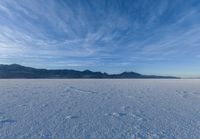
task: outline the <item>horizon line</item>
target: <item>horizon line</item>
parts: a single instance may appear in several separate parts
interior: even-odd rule
[[[81,72],[88,71],[94,72],[98,72],[110,75],[115,75],[124,73],[128,72],[126,73],[135,73],[146,76],[162,76],[169,77],[173,77],[181,79],[200,79],[200,77],[185,77],[169,75],[152,74],[147,74],[139,72],[136,72],[132,70],[127,70],[127,71],[125,70],[121,72],[115,73],[109,73],[105,71],[96,70],[92,70],[88,69],[80,70],[69,68],[59,68],[61,69],[57,68],[42,68],[31,66],[24,65],[22,64],[12,63],[10,64],[0,64],[1,65],[9,66],[14,65],[22,66],[28,68],[38,69],[43,70],[41,69],[48,70],[72,70]]]

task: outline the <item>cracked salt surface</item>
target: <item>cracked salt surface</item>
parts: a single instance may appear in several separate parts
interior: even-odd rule
[[[113,80],[109,79],[94,80],[96,79],[72,80],[47,79],[41,80],[19,80],[0,80],[0,139],[87,139],[156,139],[187,138],[196,139],[200,138],[200,80],[188,80],[184,79],[180,80],[150,80],[152,79],[144,80],[124,80],[117,79]]]

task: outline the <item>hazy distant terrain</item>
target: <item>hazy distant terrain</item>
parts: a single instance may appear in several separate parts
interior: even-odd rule
[[[80,71],[69,69],[59,69],[55,70],[43,69],[38,69],[30,67],[27,67],[16,64],[6,65],[1,65],[0,63],[0,79],[20,78],[43,78],[57,78],[61,79],[82,78],[124,78],[168,78],[175,79],[179,77],[168,76],[164,76],[148,75],[144,75],[134,72],[123,72],[119,74],[110,74],[103,72],[95,72],[88,70]]]
[[[104,79],[100,80],[86,79],[57,80],[53,79],[45,80],[19,80],[0,80],[0,138],[3,139],[119,139],[154,138],[152,139],[164,138],[168,139],[179,138],[197,139],[200,138],[200,80],[160,80],[156,79],[152,80],[139,79],[119,80]]]

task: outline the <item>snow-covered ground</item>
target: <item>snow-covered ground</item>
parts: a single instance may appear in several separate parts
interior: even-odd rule
[[[102,79],[86,79],[78,80],[74,79],[68,80],[40,80],[0,80],[0,139],[135,139],[139,138],[146,139],[156,138],[177,139],[200,139],[200,80],[167,80],[163,79],[147,80],[139,79],[132,80],[124,79],[120,80]]]

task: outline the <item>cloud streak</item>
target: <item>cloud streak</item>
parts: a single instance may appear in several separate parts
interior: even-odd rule
[[[47,68],[75,68],[82,69],[89,68],[95,70],[102,70],[110,72],[118,72],[124,70],[140,70],[146,73],[151,73],[155,70],[154,67],[159,67],[170,68],[177,64],[177,67],[193,66],[193,62],[196,69],[200,69],[200,63],[198,63],[200,52],[200,13],[200,5],[197,0],[193,0],[185,2],[178,0],[173,1],[146,0],[142,1],[138,0],[87,0],[89,1],[76,0],[72,1],[68,0],[50,0],[46,1],[42,0],[0,0],[0,63],[16,63],[35,66],[41,66]],[[166,74],[160,71],[164,70],[161,68],[159,73]],[[200,75],[200,72],[195,74]]]

